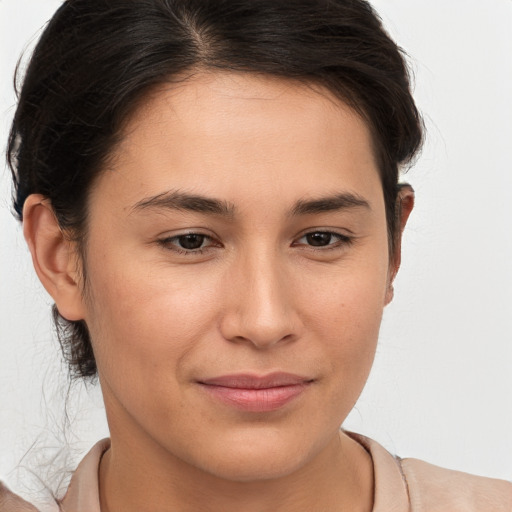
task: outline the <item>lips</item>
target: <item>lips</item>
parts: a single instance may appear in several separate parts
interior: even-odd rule
[[[255,412],[268,412],[280,409],[297,398],[305,392],[313,380],[299,375],[281,372],[277,372],[261,376],[248,374],[237,374],[221,376],[204,380],[197,382],[201,387],[211,398],[224,404],[244,411]]]

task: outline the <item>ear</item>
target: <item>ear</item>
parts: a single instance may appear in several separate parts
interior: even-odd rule
[[[388,288],[386,293],[385,304],[389,304],[393,298],[394,292],[393,283],[399,269],[401,262],[401,249],[402,235],[408,219],[414,206],[415,195],[412,187],[408,184],[400,184],[397,199],[396,209],[397,229],[393,243],[393,252],[390,263],[388,278]]]
[[[54,300],[61,315],[66,319],[72,321],[82,320],[85,315],[85,311],[80,283],[80,274],[78,270],[78,261],[75,243],[66,238],[58,223],[49,199],[39,194],[32,194],[26,199],[23,210],[23,232],[31,253],[34,267],[39,278],[44,287]]]

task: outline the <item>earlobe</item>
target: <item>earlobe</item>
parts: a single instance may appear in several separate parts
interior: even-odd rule
[[[386,292],[385,303],[387,305],[392,301],[394,294],[394,290],[393,283],[401,263],[401,249],[402,235],[410,215],[413,209],[414,205],[415,196],[413,188],[408,184],[400,184],[397,199],[396,209],[397,221],[395,240],[393,242],[393,254],[390,263],[388,282],[388,288]]]
[[[32,194],[25,201],[23,212],[23,232],[32,256],[33,265],[38,276],[44,287],[54,300],[61,315],[69,321],[83,320],[85,312],[77,267],[75,244],[66,238],[59,225],[50,202],[47,198],[38,194]]]
[[[386,291],[385,302],[385,306],[386,306],[391,303],[394,297],[394,288],[393,281],[391,281],[388,283],[388,287]]]

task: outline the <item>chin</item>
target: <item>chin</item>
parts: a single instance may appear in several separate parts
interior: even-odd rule
[[[242,434],[230,436],[230,439],[224,442],[219,439],[210,445],[209,454],[202,453],[202,461],[196,460],[196,464],[215,477],[234,482],[251,482],[280,479],[285,477],[299,470],[319,451],[313,442],[309,443],[303,436],[288,436],[276,429],[266,429],[250,436],[246,431]]]
[[[300,469],[305,462],[290,459],[287,455],[276,457],[276,453],[262,453],[246,456],[242,456],[226,457],[224,460],[218,461],[214,468],[204,468],[214,476],[227,481],[245,483],[272,480],[277,480],[286,477]]]

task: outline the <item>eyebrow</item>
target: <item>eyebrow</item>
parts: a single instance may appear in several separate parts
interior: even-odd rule
[[[351,193],[342,193],[316,199],[306,200],[298,200],[291,211],[292,216],[296,216],[313,214],[361,208],[371,210],[369,202],[357,194]]]
[[[225,201],[194,194],[177,191],[169,191],[141,200],[132,207],[132,210],[159,210],[163,209],[180,210],[211,214],[228,217],[232,217],[235,209],[234,205]]]
[[[169,191],[140,200],[132,207],[132,211],[143,210],[178,210],[189,211],[226,217],[233,217],[235,213],[235,205],[229,202],[196,194],[192,194],[180,191]],[[289,212],[292,217],[299,216],[362,208],[371,210],[370,204],[362,197],[353,193],[345,192],[315,199],[302,199],[297,201]]]

